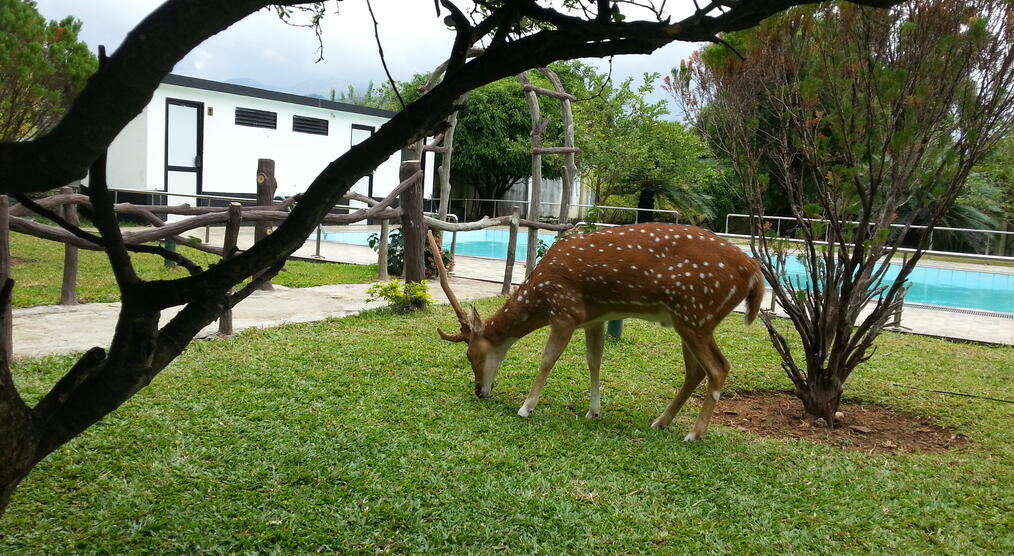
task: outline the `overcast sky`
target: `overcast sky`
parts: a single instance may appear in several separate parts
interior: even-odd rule
[[[344,91],[350,84],[360,89],[371,80],[378,84],[386,80],[375,43],[373,24],[364,1],[346,0],[337,4],[339,13],[335,15],[335,2],[330,2],[323,26],[324,59],[318,63],[318,44],[311,29],[291,27],[281,22],[272,10],[263,10],[250,16],[199,46],[175,67],[174,73],[212,80],[233,82],[300,94],[318,94],[327,96],[332,88]],[[373,5],[379,24],[379,31],[387,62],[394,78],[403,81],[410,79],[414,73],[429,72],[446,58],[454,36],[436,16],[432,0],[374,0]],[[83,22],[82,38],[95,52],[102,43],[110,53],[119,45],[128,31],[159,4],[161,0],[37,0],[39,11],[50,20],[72,15]],[[638,82],[644,72],[666,72],[694,49],[692,44],[674,43],[650,55],[616,57],[613,66],[614,79],[635,78]],[[587,59],[603,71],[609,67],[603,59]],[[668,98],[664,93],[656,92],[652,99]]]

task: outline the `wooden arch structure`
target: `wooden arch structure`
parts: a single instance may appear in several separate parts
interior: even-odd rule
[[[536,69],[549,80],[554,89],[546,89],[533,85],[529,79],[526,71],[518,75],[530,111],[532,123],[531,138],[532,174],[531,191],[525,223],[529,229],[526,251],[526,261],[536,260],[538,244],[537,229],[547,229],[562,232],[571,228],[567,222],[569,218],[570,204],[576,173],[575,154],[581,150],[574,145],[574,127],[571,103],[577,98],[566,92],[558,75],[548,67]],[[422,155],[426,152],[435,152],[443,155],[438,175],[440,187],[440,199],[437,221],[445,222],[449,208],[451,159],[453,154],[454,133],[457,123],[457,109],[445,121],[445,130],[426,145],[422,140],[409,148]],[[564,154],[564,162],[561,197],[557,225],[541,223],[542,158],[543,154]],[[542,137],[551,120],[541,115],[537,96],[544,96],[560,100],[564,130],[564,145],[559,147],[546,147],[542,145]],[[439,83],[448,67],[446,61],[433,70],[428,81],[419,91],[424,93]],[[497,219],[483,219],[489,224],[476,226],[484,221],[463,224],[470,229],[480,229],[502,223]],[[477,48],[468,51],[468,57],[482,56],[484,50]],[[467,93],[458,98],[456,105],[463,106],[467,101]],[[513,266],[513,248],[508,255],[508,267]],[[526,278],[531,272],[535,264],[526,264]],[[517,226],[519,222],[516,215],[511,218],[511,226]],[[452,229],[442,225],[440,229]]]

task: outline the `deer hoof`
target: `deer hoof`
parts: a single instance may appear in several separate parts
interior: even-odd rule
[[[667,424],[661,422],[661,420],[656,420],[651,424],[651,428],[655,430],[663,430],[666,428]]]
[[[530,415],[531,411],[528,407],[527,405],[522,405],[519,409],[517,413],[519,417],[527,417]]]
[[[600,412],[598,411],[589,410],[586,414],[585,417],[588,419],[595,419],[600,417]]]
[[[691,431],[683,438],[684,442],[694,442],[698,440],[700,438],[697,433]]]

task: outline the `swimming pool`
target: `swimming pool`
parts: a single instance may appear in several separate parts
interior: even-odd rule
[[[500,259],[506,259],[507,246],[510,233],[506,230],[486,229],[458,233],[455,252],[460,255]],[[360,245],[367,245],[367,239],[373,232],[325,232],[323,240]],[[528,233],[524,231],[519,231],[516,250],[516,261],[526,261]],[[538,237],[549,246],[556,240],[556,233],[539,233]],[[444,248],[449,248],[449,242]]]
[[[1014,274],[990,273],[927,267],[917,267],[909,276],[910,287],[906,296],[906,302],[1009,313],[1014,314]],[[488,229],[457,233],[456,253],[461,255],[501,259],[505,259],[509,233],[505,230]],[[327,232],[323,239],[334,242],[366,245],[370,232]],[[519,231],[515,260],[524,261],[526,257],[527,232]],[[803,275],[803,266],[792,258],[788,258],[787,268],[789,275],[798,276]],[[892,280],[899,273],[900,265],[892,265],[886,276],[886,280]],[[555,241],[556,234],[540,233],[539,238],[549,245]]]

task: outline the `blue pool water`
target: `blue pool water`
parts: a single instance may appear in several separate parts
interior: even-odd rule
[[[988,273],[925,267],[917,267],[909,276],[910,287],[905,298],[906,302],[1014,313],[1014,274]],[[458,233],[456,248],[456,253],[469,256],[505,259],[509,233],[505,230],[488,229]],[[328,241],[361,245],[367,245],[368,232],[327,232],[323,238]],[[516,260],[524,261],[526,257],[527,233],[520,230],[516,250]],[[789,275],[798,276],[803,275],[803,266],[791,258],[786,262]],[[893,280],[900,270],[899,265],[892,265],[886,276],[886,280]],[[548,246],[555,241],[555,234],[543,234],[538,235]]]
[[[504,230],[487,229],[457,233],[456,254],[479,257],[502,259],[506,259],[507,246],[509,239],[509,232]],[[367,238],[372,234],[367,232],[326,232],[323,239],[330,241],[360,245],[367,245]],[[516,261],[526,261],[527,242],[528,234],[524,231],[519,231],[516,250]],[[556,234],[550,233],[540,233],[539,237],[548,245],[552,245],[556,238]],[[443,248],[450,249],[450,239],[445,239],[448,243]]]
[[[905,301],[913,303],[1014,313],[1014,274],[1006,274],[957,270],[917,266],[908,277],[909,289],[905,296]],[[798,261],[790,259],[787,263],[787,273],[793,281],[806,275],[803,266]],[[901,266],[893,263],[884,276],[884,283],[890,283],[898,276]]]

